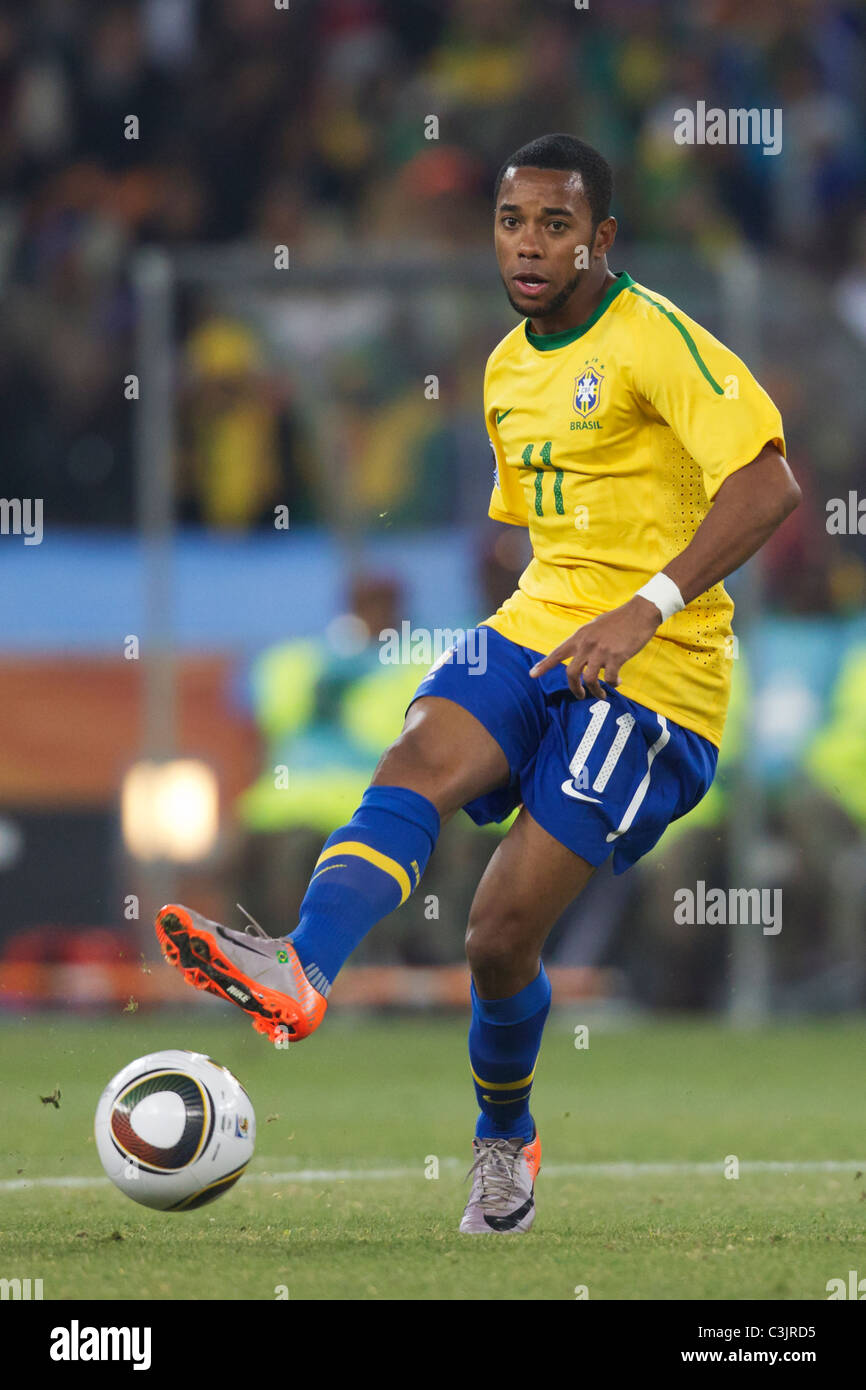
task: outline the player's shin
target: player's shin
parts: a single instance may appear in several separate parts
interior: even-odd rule
[[[376,923],[407,899],[419,882],[439,835],[440,819],[437,810],[424,796],[403,787],[369,787],[351,821],[330,835],[317,862],[300,911],[299,925],[289,937],[312,984],[325,997],[345,960]]]
[[[516,995],[504,999],[486,1000],[479,999],[473,982],[471,989],[472,1017],[469,1035],[470,1062],[480,1111],[476,1132],[476,1138],[520,1138],[529,1143],[534,1133],[534,1123],[529,1110],[529,1099],[544,1026],[550,1008],[551,990],[549,980],[542,965],[537,977]]]

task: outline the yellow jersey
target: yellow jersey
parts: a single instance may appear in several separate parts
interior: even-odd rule
[[[770,441],[785,454],[781,414],[736,354],[663,297],[620,273],[589,320],[571,330],[551,335],[533,335],[527,319],[500,341],[487,362],[484,386],[485,417],[495,460],[490,517],[528,528],[534,554],[514,593],[486,623],[514,642],[546,654],[586,622],[622,604],[689,544],[724,479],[753,460]],[[662,624],[647,645],[622,666],[619,689],[624,695],[720,745],[729,695],[733,605],[721,581]]]

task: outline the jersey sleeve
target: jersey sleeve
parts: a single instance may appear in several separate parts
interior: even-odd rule
[[[635,365],[635,385],[639,394],[659,413],[702,469],[707,496],[712,500],[726,478],[756,458],[766,444],[773,443],[784,456],[785,444],[781,415],[766,391],[761,387],[742,360],[705,329],[679,311],[650,300],[655,308],[641,337],[642,350]]]
[[[495,424],[495,406],[491,404],[489,396],[489,364],[485,372],[484,391],[485,420],[493,459],[493,487],[488,512],[491,518],[514,525],[528,527],[529,523],[525,498],[515,470],[509,469],[505,463],[501,442]]]

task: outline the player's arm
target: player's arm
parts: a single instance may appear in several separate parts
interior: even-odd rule
[[[680,591],[684,605],[720,581],[753,556],[798,504],[802,495],[787,463],[775,445],[767,444],[755,459],[726,478],[716,494],[713,504],[688,546],[662,569]],[[645,646],[665,618],[660,607],[650,599],[637,594],[630,601],[588,623],[536,665],[530,674],[536,677],[570,657],[567,673],[570,689],[581,699],[587,689],[596,697],[607,698],[598,680],[602,669],[607,683],[617,686],[621,666]]]

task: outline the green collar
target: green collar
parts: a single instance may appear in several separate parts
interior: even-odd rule
[[[633,280],[627,272],[621,272],[617,275],[615,283],[611,285],[593,313],[586,321],[572,329],[547,335],[533,333],[529,327],[530,319],[525,319],[525,329],[526,337],[531,346],[540,351],[551,351],[573,343],[591,329],[606,311],[614,299],[626,288],[634,284]]]

